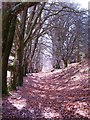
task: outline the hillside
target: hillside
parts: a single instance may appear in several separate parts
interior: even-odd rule
[[[48,120],[49,118],[55,120],[90,120],[89,108],[90,98],[89,81],[88,76],[89,78],[89,71],[88,62],[84,61],[80,64],[81,63],[76,63],[70,64],[68,68],[55,70],[53,72],[41,73],[34,73],[31,75],[28,74],[25,78],[24,76],[24,82],[23,87],[17,87],[17,91],[12,91],[10,96],[8,97],[3,97],[3,110],[2,108],[3,115],[3,119],[1,120],[21,120],[19,119],[28,120]]]

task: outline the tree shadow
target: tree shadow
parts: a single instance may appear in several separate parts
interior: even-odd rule
[[[31,76],[25,77],[23,87],[19,87],[17,90],[17,91],[12,92],[12,95],[6,98],[3,103],[3,108],[2,113],[3,111],[3,116],[2,120],[90,120],[90,117],[87,116],[87,112],[89,111],[89,107],[88,102],[90,102],[86,97],[89,96],[87,92],[88,92],[88,88],[87,90],[86,88],[82,90],[80,86],[79,87],[78,89],[72,86],[73,88],[72,90],[70,85],[68,88],[68,82],[65,84],[68,74],[71,76],[73,76],[77,73],[79,69],[73,68],[72,66],[71,71],[70,73],[69,69],[67,74],[67,70],[61,73],[63,75],[61,76],[58,74],[54,74],[54,76],[47,77],[47,80],[46,78],[40,79],[39,77],[35,76]],[[65,78],[62,77],[66,74]],[[58,87],[60,87],[61,88],[57,90]],[[53,80],[53,81],[51,80],[52,78]],[[58,83],[60,84],[55,84]],[[62,85],[61,83],[62,81]],[[84,108],[85,106],[85,110]],[[82,109],[83,107],[83,111]],[[47,82],[48,81],[50,82]],[[77,88],[77,85],[76,86]],[[64,89],[61,89],[62,88]],[[83,99],[84,98],[86,99]]]

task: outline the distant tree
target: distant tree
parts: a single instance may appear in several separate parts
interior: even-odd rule
[[[51,37],[53,45],[53,49],[54,63],[55,61],[54,66],[57,66],[55,67],[60,68],[60,62],[63,58],[63,60],[66,68],[68,64],[68,63],[72,62],[72,58],[75,63],[75,61],[79,62],[80,60],[81,55],[80,57],[80,55],[82,51],[85,51],[85,48],[88,48],[86,47],[83,47],[85,44],[87,40],[87,31],[86,33],[84,32],[88,30],[86,28],[87,24],[87,21],[85,20],[87,16],[86,14],[85,16],[86,13],[80,10],[76,9],[76,8],[75,4],[70,4],[68,8],[62,11],[57,15],[55,16],[51,16],[53,17],[49,19],[49,23],[51,24],[52,28],[49,32],[49,34]],[[74,11],[70,10],[73,9]]]

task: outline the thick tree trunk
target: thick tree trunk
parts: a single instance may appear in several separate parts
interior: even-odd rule
[[[7,94],[8,93],[7,88],[7,74],[8,60],[9,56],[12,46],[14,36],[16,23],[16,18],[18,17],[14,16],[12,20],[9,32],[6,44],[5,50],[3,54],[2,63],[2,92],[3,94]]]
[[[2,6],[2,36],[3,40],[2,47],[3,47],[2,52],[2,57],[5,51],[7,41],[10,27],[12,18],[11,15],[10,6],[12,6],[8,3],[3,3]]]
[[[7,87],[7,69],[8,59],[5,59],[9,57],[4,56],[2,60],[2,93],[7,95],[8,94]]]

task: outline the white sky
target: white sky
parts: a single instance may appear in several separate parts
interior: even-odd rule
[[[84,8],[88,8],[88,3],[90,0],[71,0],[74,2],[81,4],[82,7]]]

